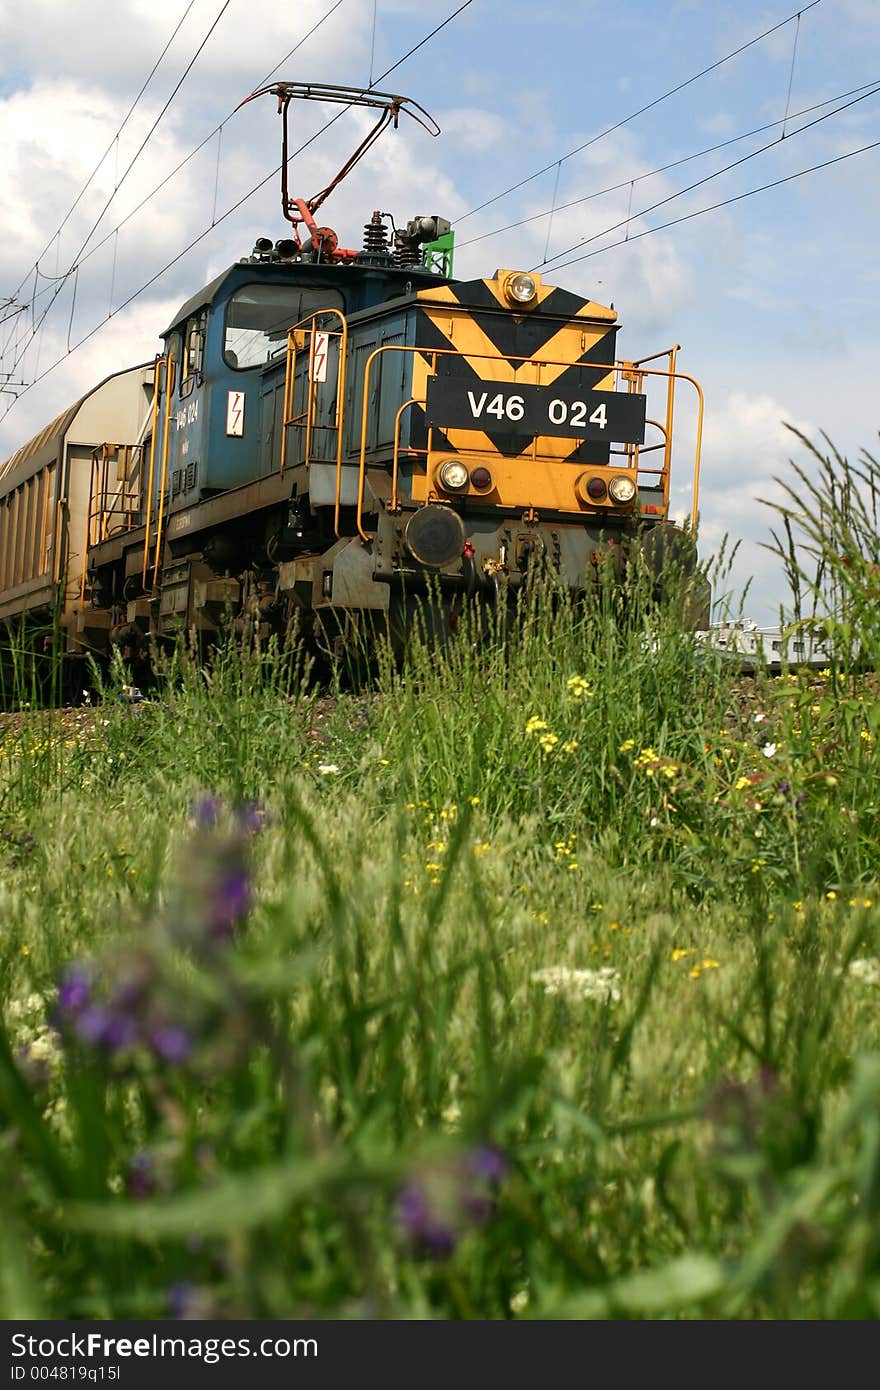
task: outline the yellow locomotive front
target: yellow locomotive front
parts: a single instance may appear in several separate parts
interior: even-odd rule
[[[353,496],[345,477],[357,457],[355,524],[373,582],[413,587],[433,575],[444,590],[516,588],[536,566],[551,568],[574,592],[588,591],[609,552],[622,559],[635,541],[642,544],[659,580],[671,543],[683,535],[669,520],[676,384],[684,381],[695,391],[692,519],[696,519],[702,396],[697,382],[676,370],[676,346],[649,359],[624,361],[616,358],[617,313],[611,308],[545,283],[539,274],[500,269],[488,280],[435,282],[347,323],[344,351],[350,379],[340,394],[334,427],[342,423],[336,498]],[[696,627],[707,621],[708,592],[702,592],[691,617]],[[345,534],[345,506],[337,514],[337,534]],[[311,388],[317,424],[321,387]],[[334,600],[333,579],[325,587],[325,599]]]

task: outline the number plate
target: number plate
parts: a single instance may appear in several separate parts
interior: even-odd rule
[[[465,379],[431,376],[427,382],[426,415],[428,424],[446,429],[455,428],[521,434],[525,436],[558,436],[594,441],[641,444],[645,436],[646,398],[642,395],[592,390],[577,393],[569,389],[488,381],[469,381]]]

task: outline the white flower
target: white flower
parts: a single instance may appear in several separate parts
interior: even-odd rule
[[[874,958],[861,958],[851,961],[848,968],[849,975],[865,984],[873,986],[880,986],[880,959]]]
[[[761,751],[766,758],[772,758],[775,754],[777,750],[777,744],[768,742],[763,747]]]
[[[338,774],[340,770],[338,765],[334,763],[319,763],[317,766],[317,772],[322,776],[329,776]]]
[[[594,999],[616,1003],[620,1000],[620,974],[608,966],[597,970],[575,969],[565,966],[556,966],[532,972],[531,981],[543,985],[545,995],[562,995],[576,1002]]]
[[[762,712],[757,712],[753,717],[753,722],[757,723],[761,723],[766,719],[766,715]]]
[[[524,1312],[529,1303],[529,1293],[528,1289],[524,1288],[516,1292],[510,1299],[510,1309],[515,1315]]]

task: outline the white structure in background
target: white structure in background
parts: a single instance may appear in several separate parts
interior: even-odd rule
[[[802,666],[820,668],[828,667],[830,660],[828,650],[817,637],[802,629],[792,632],[777,626],[759,626],[749,618],[712,624],[708,630],[695,632],[698,645],[737,665],[747,673],[759,668],[778,670],[784,664],[794,667]]]

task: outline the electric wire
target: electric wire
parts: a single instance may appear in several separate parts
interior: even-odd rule
[[[58,278],[45,276],[39,269],[39,263],[61,232],[90,186],[114,145],[120,137],[168,51],[180,31],[196,1],[190,0],[172,32],[107,147],[78,193],[67,212],[51,237],[21,280],[14,293],[17,294],[29,277],[33,269],[38,271],[43,278]]]
[[[869,82],[799,110],[786,117],[769,122],[637,175],[632,179],[625,179],[564,203],[555,205],[465,240],[456,240],[457,250],[554,215],[595,199],[620,190],[698,159],[785,124],[785,120],[794,120],[826,107],[834,102],[843,102],[849,97],[864,93],[872,95],[880,91],[880,79]]]
[[[608,136],[719,68],[774,33],[820,4],[823,0],[812,0],[811,4],[805,6],[722,57],[610,126],[604,129],[560,158],[562,163]],[[555,159],[545,166],[491,197],[456,220],[458,225],[471,216],[519,189],[554,168],[559,161]]]
[[[97,334],[111,318],[120,313],[155,283],[208,235],[212,230],[235,212],[280,173],[280,164],[231,206],[149,279],[123,301],[115,310],[80,338],[48,367],[34,377],[4,410],[0,420],[5,419],[15,402],[43,380],[74,352]],[[375,87],[411,57],[471,4],[473,0],[464,1],[433,29],[373,81],[370,87]],[[343,115],[348,108],[344,107],[289,156],[290,161],[301,153]]]
[[[658,209],[730,171],[746,163],[778,145],[779,140],[771,140],[714,171],[638,211],[636,216],[640,217]],[[878,86],[819,116],[801,126],[786,137],[788,141],[876,94]],[[631,219],[627,218],[618,221],[598,232],[582,239],[542,262],[542,266],[555,262],[579,247],[591,243],[616,230]]]
[[[825,169],[861,154],[880,148],[880,139],[840,155],[707,206],[667,222],[631,235],[573,258],[554,268],[558,270],[653,234],[684,223],[711,212],[744,200],[759,193],[773,189],[815,172]]]
[[[223,4],[205,35],[199,44],[194,54],[128,165],[113,192],[107,200],[92,227],[70,265],[68,272],[56,289],[33,330],[32,337],[38,331],[61,292],[68,278],[79,270],[79,260],[113,200],[161,121],[195,63],[229,7],[231,0],[223,0]],[[26,344],[13,363],[13,371],[17,367],[29,344]]]

